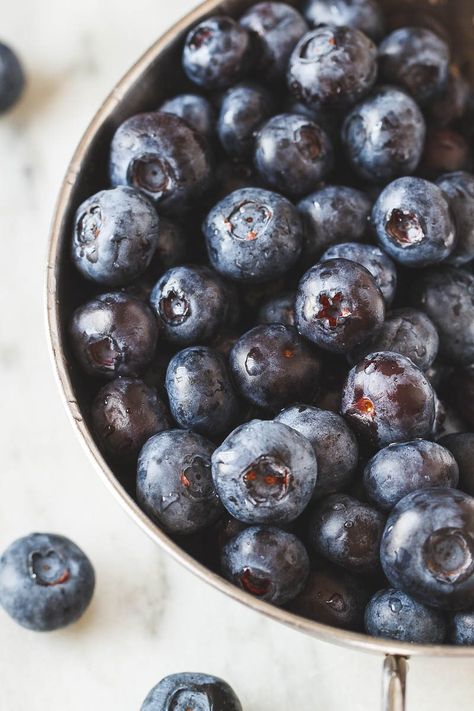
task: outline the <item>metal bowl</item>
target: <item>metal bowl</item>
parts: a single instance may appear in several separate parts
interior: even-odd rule
[[[138,61],[115,87],[93,119],[75,152],[64,179],[57,204],[51,232],[47,271],[47,314],[51,349],[62,395],[79,437],[92,459],[99,474],[112,493],[128,513],[149,536],[190,571],[239,602],[275,620],[325,641],[370,652],[396,656],[386,664],[386,683],[388,696],[392,695],[393,704],[397,703],[393,688],[401,690],[404,672],[402,659],[411,656],[440,656],[452,658],[474,656],[474,648],[416,645],[375,638],[321,624],[258,600],[234,586],[198,562],[173,541],[142,512],[132,497],[133,484],[122,473],[112,470],[104,458],[92,436],[89,419],[90,385],[77,367],[71,354],[66,332],[72,310],[87,297],[86,288],[73,267],[70,258],[70,238],[75,209],[87,197],[107,185],[106,165],[110,140],[117,126],[129,116],[142,111],[155,109],[161,100],[179,92],[188,85],[180,68],[180,52],[185,35],[192,26],[207,16],[217,13],[239,16],[256,0],[206,0],[165,33]],[[456,38],[453,52],[474,84],[474,7],[471,0],[385,0],[384,5],[389,15],[407,12],[407,25],[414,10],[426,10]]]

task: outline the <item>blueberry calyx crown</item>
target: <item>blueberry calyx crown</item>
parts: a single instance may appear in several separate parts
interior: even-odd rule
[[[273,502],[282,500],[287,496],[292,479],[291,471],[279,458],[271,455],[262,455],[247,468],[243,475],[243,479],[249,494],[249,498],[256,506],[263,505],[271,506]]]
[[[30,577],[36,584],[44,587],[48,587],[63,584],[70,578],[70,573],[63,559],[57,554],[55,550],[51,549],[44,553],[37,551],[31,553],[29,557],[29,565]]]

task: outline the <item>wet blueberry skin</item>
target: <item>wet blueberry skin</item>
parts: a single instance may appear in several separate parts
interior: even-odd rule
[[[306,582],[309,572],[309,559],[305,547],[297,537],[278,528],[259,526],[255,526],[247,529],[230,541],[223,549],[221,561],[223,575],[236,585],[259,599],[278,605],[284,605],[300,593]]]
[[[212,474],[215,486],[223,505],[234,518],[249,524],[284,524],[295,520],[307,506],[313,494],[317,477],[317,464],[312,445],[302,435],[284,424],[272,421],[253,420],[235,429],[215,451],[212,457]]]
[[[373,245],[350,242],[343,242],[345,243],[336,244],[328,248],[321,257],[319,261],[326,261],[332,259],[341,258],[356,262],[365,267],[372,275],[381,291],[387,306],[391,304],[395,295],[397,283],[397,273],[395,265],[389,257],[379,248]]]
[[[340,26],[345,25],[359,29],[376,42],[383,35],[384,25],[383,14],[379,5],[375,0],[306,0],[303,10],[305,16],[311,26],[315,27],[322,24],[334,24]]]
[[[278,82],[284,79],[287,66],[290,55],[298,41],[308,30],[308,26],[301,14],[294,8],[282,2],[261,2],[251,7],[240,19],[240,24],[259,37],[259,48],[258,69],[260,74],[268,82]]]
[[[13,50],[4,43],[0,42],[0,113],[6,112],[16,104],[24,90],[26,81],[23,69],[19,59]]]
[[[230,430],[237,422],[240,411],[239,403],[232,385],[225,359],[216,351],[208,347],[196,346],[178,352],[171,360],[168,366],[165,383],[173,418],[180,427],[193,430],[211,439],[217,438]]]
[[[212,481],[211,470],[211,456],[215,446],[198,433],[175,429],[158,433],[149,439],[140,452],[137,471],[137,501],[150,518],[170,533],[181,535],[188,535],[204,529],[216,521],[222,513],[222,508]]]
[[[430,438],[435,420],[435,394],[431,385],[423,373],[405,356],[389,352],[377,352],[368,355],[349,372],[343,391],[341,410],[350,425],[360,437],[374,447],[381,448],[394,442],[407,441],[417,438]]]
[[[372,213],[372,221],[381,247],[396,261],[405,266],[412,267],[423,267],[435,264],[446,260],[454,249],[456,237],[456,232],[449,206],[439,187],[432,183],[421,178],[403,177],[392,182],[383,190],[374,205]]]
[[[447,624],[444,614],[425,605],[403,591],[391,588],[378,591],[370,600],[365,611],[365,631],[370,635],[387,639],[393,639],[404,642],[423,644],[440,644],[445,641],[447,630]]]
[[[344,259],[335,259],[317,264],[306,272],[299,283],[295,305],[295,318],[297,327],[300,334],[325,350],[335,353],[346,353],[375,333],[382,326],[385,313],[385,303],[381,292],[371,274],[360,264]]]
[[[229,89],[222,98],[217,126],[218,135],[221,143],[228,155],[232,158],[243,160],[252,157],[255,136],[259,128],[272,115],[274,101],[269,91],[263,87],[253,83],[243,83]]]
[[[142,193],[131,188],[120,186],[114,189],[102,191],[92,196],[82,203],[76,212],[72,245],[72,257],[77,268],[84,277],[99,284],[110,286],[125,286],[140,276],[148,267],[158,245],[160,233],[158,216],[154,206]]]
[[[352,362],[358,362],[367,354],[377,351],[390,351],[409,357],[415,365],[423,371],[427,371],[433,363],[438,353],[439,345],[439,338],[436,328],[425,312],[410,308],[394,310],[388,314],[380,331],[372,338],[354,351],[351,355]]]
[[[454,250],[447,261],[457,267],[461,266],[470,261],[474,258],[474,175],[462,171],[442,175],[436,182],[441,190],[451,209],[455,221],[457,241]]]
[[[255,140],[255,164],[262,181],[271,188],[288,195],[301,196],[311,191],[317,183],[325,178],[331,171],[333,164],[333,150],[329,137],[321,127],[298,114],[285,113],[273,117],[260,128]]]
[[[164,339],[178,346],[205,344],[215,338],[224,325],[228,327],[232,325],[234,311],[237,307],[237,298],[232,287],[224,283],[220,277],[208,267],[196,265],[172,267],[159,279],[152,291],[150,298],[150,304],[158,319]]]
[[[356,438],[345,422],[342,417],[332,412],[311,406],[297,404],[284,410],[276,416],[275,421],[283,423],[294,429],[307,438],[313,447],[318,465],[318,477],[313,496],[318,498],[348,487],[352,482],[357,467],[359,450]]]
[[[448,449],[454,457],[459,467],[459,488],[471,496],[474,496],[474,433],[470,432],[462,432],[447,435],[439,440],[439,444]]]
[[[412,98],[397,88],[385,86],[378,88],[368,97],[357,105],[346,117],[342,131],[342,141],[351,166],[361,178],[370,182],[383,184],[400,176],[408,175],[414,172],[418,165],[422,155],[426,131],[425,121],[419,108]]]
[[[153,435],[171,427],[171,418],[167,407],[158,396],[156,389],[148,386],[142,380],[135,378],[117,378],[103,387],[98,393],[91,407],[92,427],[101,447],[112,456],[119,458],[129,458],[135,456],[148,439]]]
[[[64,627],[78,620],[86,610],[92,598],[95,582],[94,570],[89,560],[80,548],[67,538],[55,534],[33,533],[13,542],[4,552],[0,559],[0,603],[8,614],[20,625],[34,631],[50,631]]]
[[[401,588],[429,606],[449,610],[471,609],[474,605],[474,498],[454,489],[433,488],[414,492],[403,498],[396,506],[388,518],[380,549],[381,562],[386,576],[393,587]]]
[[[277,296],[271,298],[262,305],[258,312],[257,320],[259,324],[268,324],[279,323],[288,326],[294,326],[295,321],[294,312],[294,305],[296,296],[296,292],[285,292]]]
[[[173,114],[184,120],[189,126],[209,140],[213,138],[215,131],[216,115],[213,107],[209,100],[198,94],[181,94],[167,100],[160,105],[159,111]]]
[[[320,501],[311,513],[309,524],[309,544],[316,553],[326,558],[332,562],[354,573],[374,573],[379,568],[379,547],[385,523],[385,516],[375,509],[346,494],[333,494]]]
[[[142,191],[157,204],[159,211],[168,214],[179,214],[207,190],[211,182],[211,158],[207,142],[200,134],[178,116],[162,112],[149,112],[133,116],[120,125],[112,138],[109,163],[109,175],[112,186],[127,185]]]
[[[436,487],[455,488],[459,480],[459,469],[455,459],[449,450],[437,443],[421,439],[417,439],[410,442],[392,444],[379,451],[367,464],[364,471],[364,486],[370,500],[378,507],[383,510],[389,511],[406,495],[416,490]]]
[[[396,30],[387,36],[381,43],[379,47],[379,69],[381,80],[389,84],[399,85],[421,104],[429,100],[442,90],[447,82],[450,57],[450,52],[447,43],[436,34],[428,29],[421,27],[404,27]]]
[[[310,106],[319,106],[344,109],[350,107],[368,93],[375,82],[377,74],[377,49],[373,42],[357,29],[345,26],[341,27],[330,24],[315,29],[304,35],[293,50],[288,65],[287,80],[290,93],[297,99]]]
[[[152,688],[141,706],[141,711],[186,711],[192,709],[203,711],[242,711],[242,707],[235,693],[228,683],[217,677],[200,673],[185,672],[170,675],[161,680],[156,686]]]
[[[458,612],[452,616],[450,627],[450,641],[457,645],[474,645],[474,613],[470,611],[465,611],[463,612]]]
[[[154,355],[158,336],[158,325],[150,308],[138,298],[119,292],[111,292],[97,297],[74,310],[69,329],[71,343],[74,354],[81,367],[87,374],[111,379],[117,376],[139,376],[151,362]]]
[[[299,336],[295,328],[281,324],[264,324],[255,327],[241,336],[232,348],[229,358],[232,375],[238,391],[249,402],[271,412],[275,412],[295,401],[310,399],[315,395],[319,385],[321,366],[320,358],[313,348]]]
[[[224,276],[234,280],[249,283],[261,283],[275,279],[287,272],[296,263],[302,248],[302,223],[296,208],[284,197],[274,192],[258,188],[244,188],[233,192],[218,203],[210,212],[204,222],[203,229],[210,261],[213,267]]]
[[[219,15],[205,20],[192,29],[187,36],[185,42],[182,61],[185,73],[192,82],[206,89],[223,89],[227,88],[243,78],[249,73],[256,53],[256,46],[255,39],[252,34],[230,17]]]

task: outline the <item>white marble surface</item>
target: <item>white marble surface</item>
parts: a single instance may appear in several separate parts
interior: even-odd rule
[[[48,229],[56,194],[70,154],[93,113],[114,82],[164,29],[195,4],[193,0],[134,0],[64,2],[60,0],[26,0],[2,4],[1,38],[13,43],[24,59],[31,84],[21,106],[0,121],[0,400],[0,547],[31,530],[58,531],[76,540],[89,554],[97,570],[98,584],[92,606],[79,624],[59,633],[38,635],[19,628],[0,610],[0,710],[5,711],[81,711],[85,710],[136,711],[149,688],[163,676],[174,671],[197,670],[222,675],[236,688],[247,711],[377,711],[381,659],[320,643],[263,618],[235,604],[190,575],[156,548],[118,506],[99,480],[75,436],[61,404],[49,360],[44,326],[43,281]],[[472,708],[474,662],[412,661],[409,680],[408,711],[454,711]]]

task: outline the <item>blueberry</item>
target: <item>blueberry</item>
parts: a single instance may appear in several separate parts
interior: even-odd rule
[[[151,362],[155,351],[158,334],[157,323],[149,307],[138,298],[119,292],[111,292],[94,298],[74,311],[70,324],[70,337],[74,354],[80,365],[87,374],[111,379],[117,376],[135,376],[141,374]]]
[[[436,326],[440,340],[440,353],[443,358],[451,362],[463,365],[474,363],[474,275],[466,270],[448,267],[431,270],[422,274],[415,285],[415,292],[414,297],[416,305],[425,312]]]
[[[444,127],[457,120],[462,118],[467,108],[470,90],[469,84],[466,79],[462,76],[458,65],[451,65],[449,71],[447,82],[443,89],[432,98],[425,110],[431,124],[441,127]]]
[[[383,14],[380,6],[376,0],[306,0],[304,8],[304,14],[311,26],[332,24],[340,26],[346,25],[358,29],[375,41],[381,38],[383,34],[384,24]]]
[[[127,185],[139,189],[156,202],[160,211],[168,213],[178,213],[203,194],[209,186],[211,178],[211,161],[207,143],[203,137],[178,116],[162,112],[149,112],[133,116],[120,125],[113,137],[111,144],[109,170],[112,186]]]
[[[448,203],[438,186],[421,178],[405,177],[396,180],[386,186],[375,203],[372,214],[372,219],[381,247],[397,262],[410,267],[422,267],[435,264],[444,260],[450,255],[454,248],[456,235],[455,228]]]
[[[356,438],[343,419],[337,414],[311,406],[301,405],[294,405],[276,415],[275,421],[283,423],[294,429],[308,439],[313,447],[318,465],[318,478],[314,492],[314,496],[318,498],[345,488],[351,484],[358,464],[358,446]]]
[[[283,605],[299,594],[305,585],[309,571],[309,562],[308,555],[301,541],[296,536],[277,528],[257,526],[247,529],[238,535],[225,546],[222,553],[222,571],[225,577],[237,586],[256,597],[276,605]]]
[[[312,446],[306,438],[288,426],[272,421],[253,420],[235,429],[215,451],[212,457],[212,474],[217,491],[224,506],[235,519],[251,524],[284,524],[294,520],[303,512],[312,497],[317,477],[317,464]]]
[[[189,252],[189,247],[185,231],[179,223],[166,218],[160,217],[159,226],[159,238],[157,248],[151,264],[151,269],[160,273],[165,269],[184,263]]]
[[[205,20],[192,29],[187,36],[185,42],[182,61],[184,70],[189,79],[196,84],[206,89],[222,89],[227,88],[243,78],[248,74],[255,56],[255,45],[253,35],[231,18],[219,15]]]
[[[470,261],[474,258],[474,175],[461,171],[443,175],[436,181],[451,209],[455,221],[457,241],[454,249],[447,261],[455,266],[461,266]]]
[[[224,95],[222,99],[217,127],[220,142],[229,156],[239,160],[247,159],[252,156],[255,136],[259,127],[271,116],[273,109],[273,99],[268,90],[256,84],[244,83],[230,88]]]
[[[398,353],[411,359],[414,364],[423,371],[427,371],[434,361],[437,355],[439,346],[439,336],[433,323],[424,312],[410,308],[403,308],[389,313],[381,329],[375,336],[358,348],[351,354],[352,360],[356,362],[369,353],[377,351],[387,351]]]
[[[395,295],[397,283],[397,272],[395,266],[390,258],[379,248],[373,245],[349,242],[335,244],[328,248],[320,258],[322,262],[332,259],[336,259],[340,258],[356,262],[365,267],[372,275],[377,285],[381,291],[387,306],[391,304]]]
[[[211,442],[195,432],[177,430],[167,430],[159,433],[150,438],[143,447],[139,455],[137,474],[137,498],[140,505],[150,518],[160,525],[168,532],[182,535],[195,533],[211,525],[221,516],[222,509],[212,481],[211,470],[211,457],[214,447]]]
[[[379,87],[367,98],[356,106],[346,117],[342,131],[342,141],[351,166],[362,179],[375,183],[385,183],[400,176],[408,175],[415,171],[420,161],[423,149],[426,129],[423,115],[414,100],[402,91],[392,87]]]
[[[459,479],[459,470],[456,461],[451,453],[439,444],[421,439],[417,439],[410,442],[392,444],[379,451],[367,464],[364,471],[364,487],[371,501],[381,509],[389,511],[405,496],[413,491],[435,487],[456,487]]]
[[[332,562],[354,573],[374,573],[379,567],[379,547],[385,522],[385,518],[380,512],[350,496],[343,494],[333,494],[320,501],[311,513],[309,524],[309,544],[317,554],[323,556]]]
[[[445,400],[440,400],[437,396],[436,401],[436,413],[435,424],[433,430],[433,439],[440,443],[442,439],[450,434],[466,432],[469,428],[469,427],[458,412]]]
[[[369,595],[367,588],[362,578],[337,567],[327,565],[320,569],[311,571],[304,589],[296,598],[291,601],[289,608],[292,612],[320,623],[344,629],[355,631],[362,631],[364,622],[364,611]]]
[[[418,170],[419,174],[429,179],[434,179],[444,173],[448,173],[458,171],[468,171],[472,169],[473,165],[471,157],[471,150],[468,142],[462,134],[450,128],[432,128],[428,129],[426,136],[423,154]]]
[[[416,491],[403,498],[393,510],[388,519],[381,543],[381,561],[386,576],[393,587],[400,588],[420,601],[433,607],[451,610],[467,609],[474,606],[474,546],[472,533],[474,529],[474,498],[454,489],[434,488]]]
[[[280,114],[270,119],[258,132],[255,143],[255,165],[262,180],[270,187],[283,193],[295,196],[304,195],[329,174],[333,165],[333,148],[325,131],[315,123],[298,114]]]
[[[428,29],[421,27],[404,27],[396,30],[387,36],[379,46],[379,71],[381,79],[390,84],[395,84],[400,86],[415,98],[418,103],[423,103],[431,99],[443,89],[447,82],[450,57],[449,47],[439,36]]]
[[[357,29],[345,26],[340,27],[332,24],[316,28],[302,37],[296,46],[289,60],[287,78],[290,91],[295,97],[310,106],[319,106],[346,109],[355,103],[368,93],[375,82],[377,73],[377,49],[373,42],[365,35]]]
[[[299,40],[308,30],[307,24],[299,12],[288,4],[281,2],[260,2],[253,6],[241,17],[240,24],[259,37],[259,48],[258,71],[267,82],[277,82],[285,77],[288,61],[292,51]]]
[[[166,388],[173,417],[180,427],[190,429],[212,439],[229,431],[236,423],[239,413],[239,404],[231,383],[225,360],[218,352],[210,348],[196,346],[180,351],[170,360],[166,375]]]
[[[233,689],[223,680],[217,677],[205,674],[184,672],[167,676],[151,689],[141,707],[141,711],[189,711],[193,710],[200,711],[242,711],[242,707]]]
[[[450,632],[450,641],[457,645],[474,645],[474,613],[470,611],[465,611],[463,612],[458,612],[452,616]]]
[[[468,432],[456,433],[448,435],[439,440],[439,444],[446,448],[451,452],[455,459],[459,468],[459,488],[471,496],[474,496],[474,459],[473,455],[474,449],[474,433]]]
[[[298,330],[305,337],[325,350],[336,353],[346,353],[375,333],[383,324],[385,309],[383,297],[372,275],[360,264],[344,259],[334,259],[317,264],[305,273],[298,286],[295,308],[295,317]]]
[[[408,441],[419,437],[430,438],[435,418],[435,395],[431,385],[422,372],[406,357],[395,353],[379,352],[368,355],[350,371],[343,392],[341,412],[361,438],[379,448],[395,442]]]
[[[162,329],[163,338],[176,345],[183,346],[210,342],[218,333],[224,324],[228,326],[232,311],[231,306],[236,300],[236,296],[228,285],[224,284],[219,276],[208,267],[191,265],[172,267],[158,280],[150,296],[150,302]]]
[[[273,280],[287,272],[295,263],[300,254],[302,246],[302,227],[300,218],[296,209],[288,200],[279,194],[258,188],[245,188],[233,192],[221,201],[211,210],[204,223],[203,228],[210,260],[214,268],[223,275],[238,281],[258,283]]]
[[[94,570],[89,560],[82,550],[70,540],[62,536],[50,534],[33,533],[13,542],[5,551],[0,559],[0,603],[8,614],[20,625],[34,631],[52,631],[66,626],[77,621],[84,613],[92,598],[95,582]]]
[[[167,408],[158,396],[156,390],[148,386],[141,379],[127,378],[117,378],[103,387],[98,393],[92,404],[91,411],[92,424],[94,432],[103,450],[118,458],[128,458],[136,455],[143,445],[152,435],[171,427],[171,419]]]
[[[273,297],[264,303],[259,309],[257,319],[259,324],[273,324],[277,323],[289,326],[294,326],[295,322],[294,306],[296,293],[292,292],[284,292],[277,296]]]
[[[441,644],[445,640],[447,628],[445,616],[440,612],[430,608],[415,599],[402,590],[388,588],[378,592],[370,599],[365,612],[365,627],[367,634],[378,637],[406,642],[422,644]]]
[[[5,112],[16,104],[23,92],[25,87],[25,77],[23,68],[17,56],[11,48],[0,41],[0,113]]]
[[[310,345],[301,338],[293,327],[277,324],[263,324],[256,327],[241,336],[232,349],[230,356],[230,366],[234,380],[239,391],[248,402],[270,411],[275,412],[297,400],[311,399],[316,393],[319,384],[321,361]]]
[[[161,104],[159,111],[173,114],[184,120],[189,126],[209,140],[213,138],[215,131],[216,118],[214,109],[209,100],[200,95],[190,93],[188,94],[181,94],[167,100]]]

